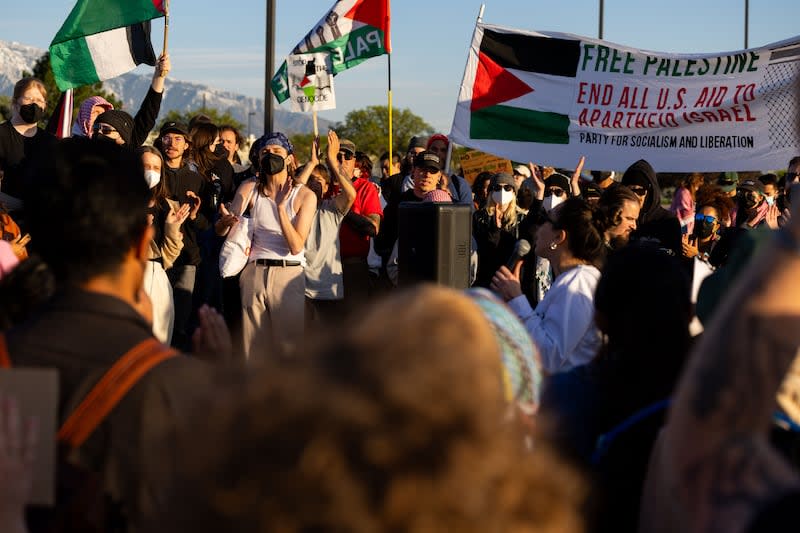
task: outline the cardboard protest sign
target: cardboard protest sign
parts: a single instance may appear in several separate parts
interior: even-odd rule
[[[22,421],[34,416],[38,420],[39,436],[35,453],[33,486],[29,503],[36,505],[54,505],[55,493],[56,438],[58,414],[58,372],[54,369],[26,368],[16,368],[12,369],[0,369],[0,390],[5,395],[16,399]]]
[[[333,75],[329,57],[327,53],[290,55],[287,60],[288,69],[289,91],[293,112],[303,112],[327,110],[336,108]]]
[[[489,172],[494,173],[505,172],[511,174],[513,173],[512,164],[510,160],[475,150],[472,150],[465,153],[461,156],[460,161],[463,172],[463,176],[471,185],[480,172]]]

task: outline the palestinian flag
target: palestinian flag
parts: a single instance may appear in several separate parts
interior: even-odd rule
[[[61,139],[70,137],[71,133],[73,109],[73,89],[68,89],[62,93],[45,129],[56,137]]]
[[[160,17],[165,15],[164,0],[78,0],[75,6],[50,45],[50,55],[51,65],[58,87],[63,91],[69,88],[78,87],[113,78],[131,70],[140,64],[155,65],[156,59],[150,40],[150,20]]]
[[[294,55],[319,52],[329,52],[334,75],[356,66],[367,59],[391,52],[390,35],[390,0],[338,0],[333,7],[297,45],[290,54]],[[289,98],[289,92],[286,61],[285,60],[271,81],[272,92],[280,104]]]
[[[554,38],[500,30],[484,27],[480,32],[480,39],[477,49],[477,60],[470,98],[469,136],[474,139],[488,139],[553,144],[568,144],[570,99],[563,96],[573,92],[580,54],[580,41]]]

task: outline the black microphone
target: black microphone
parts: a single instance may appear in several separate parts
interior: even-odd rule
[[[506,265],[508,269],[513,271],[518,261],[519,261],[529,254],[531,250],[531,244],[525,239],[521,239],[516,242],[513,252],[508,261]]]

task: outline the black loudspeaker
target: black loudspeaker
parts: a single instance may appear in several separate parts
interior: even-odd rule
[[[398,227],[398,285],[407,286],[422,282],[433,282],[449,287],[460,289],[469,288],[472,209],[470,205],[423,202],[404,202],[399,205]]]

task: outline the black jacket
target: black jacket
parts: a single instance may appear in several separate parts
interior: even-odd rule
[[[169,197],[181,203],[189,203],[188,191],[194,192],[200,199],[207,198],[206,182],[199,174],[184,166],[176,170],[165,166],[164,171]],[[198,232],[208,229],[211,225],[203,212],[203,204],[195,220],[187,219],[181,227],[184,245],[181,254],[175,262],[174,266],[193,265],[200,265],[201,259],[197,236]]]
[[[674,214],[661,206],[662,195],[655,171],[647,161],[639,160],[630,166],[626,171],[621,181],[622,185],[638,185],[647,184],[648,193],[639,215],[636,229],[630,237],[634,240],[653,240],[658,241],[660,247],[672,251],[676,257],[680,257],[682,253],[681,230],[680,223]]]

